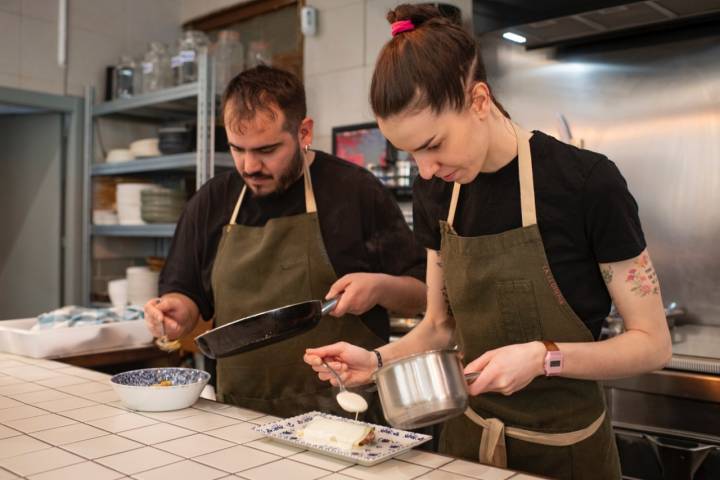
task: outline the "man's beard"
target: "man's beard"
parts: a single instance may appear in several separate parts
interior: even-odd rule
[[[280,195],[287,191],[290,187],[300,176],[303,170],[304,158],[299,145],[286,171],[281,174],[277,180],[277,186],[273,191],[261,192],[253,191],[253,194],[257,197],[269,198]],[[259,178],[272,178],[271,176],[260,174],[247,175],[243,173],[242,175],[244,179]]]

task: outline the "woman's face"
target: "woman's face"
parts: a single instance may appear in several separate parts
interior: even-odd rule
[[[434,176],[449,182],[469,183],[474,180],[483,167],[488,149],[488,135],[487,122],[480,120],[470,107],[460,112],[447,109],[438,115],[427,108],[420,111],[406,112],[383,119],[378,117],[378,124],[383,134],[396,148],[409,152],[418,164],[420,176],[428,181]]]

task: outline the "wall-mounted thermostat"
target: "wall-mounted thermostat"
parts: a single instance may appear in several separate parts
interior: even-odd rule
[[[301,9],[301,30],[304,35],[308,36],[312,36],[316,35],[317,31],[317,21],[318,13],[316,8],[311,6],[306,6]]]

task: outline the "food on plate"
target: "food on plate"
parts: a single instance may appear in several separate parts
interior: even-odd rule
[[[153,386],[159,386],[164,387],[169,386],[173,386],[173,384],[172,380],[163,380],[159,382],[152,385]]]
[[[350,449],[371,443],[375,437],[375,430],[373,426],[364,424],[317,416],[298,430],[297,434],[304,440],[311,443],[333,446],[343,449]]]

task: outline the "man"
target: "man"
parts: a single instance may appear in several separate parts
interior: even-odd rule
[[[223,115],[229,143],[237,171],[219,174],[202,187],[190,201],[178,225],[160,282],[161,299],[149,301],[145,308],[148,326],[156,337],[165,333],[170,341],[189,333],[200,319],[214,319],[217,326],[267,310],[307,300],[342,296],[331,316],[323,318],[319,325],[305,334],[251,351],[218,360],[218,396],[221,401],[284,417],[315,409],[339,411],[332,390],[302,366],[305,347],[343,340],[374,348],[386,343],[389,335],[388,310],[411,316],[425,309],[424,250],[416,244],[395,201],[371,173],[346,161],[309,148],[313,138],[313,120],[306,116],[305,94],[301,81],[290,73],[263,65],[240,74],[230,82],[223,97]]]

